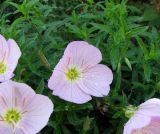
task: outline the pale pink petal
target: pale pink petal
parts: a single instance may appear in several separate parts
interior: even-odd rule
[[[48,82],[48,87],[52,90],[57,89],[61,89],[62,86],[63,88],[64,80],[65,78],[64,73],[60,72],[61,71],[54,70],[51,77],[50,78]]]
[[[97,48],[92,45],[91,45],[84,41],[74,41],[70,43],[69,44],[66,49],[64,53],[63,59],[64,57],[67,64],[66,65],[66,66],[71,65],[69,66],[76,65],[80,65],[78,66],[84,69],[87,69],[94,66],[99,63],[102,59],[102,57],[101,53],[98,48]]]
[[[126,124],[124,128],[124,130],[123,134],[132,134],[133,130],[144,127],[148,125],[150,123],[151,119],[150,117],[139,114],[135,114]]]
[[[0,36],[0,62],[5,61],[6,61],[6,59],[8,56],[9,51],[7,42],[5,38],[1,35]]]
[[[66,81],[65,74],[64,70],[65,71],[66,71],[63,65],[61,64],[63,64],[61,60],[57,65],[53,71],[52,75],[49,80],[48,83],[48,87],[52,90],[56,89],[60,90],[64,85]]]
[[[160,132],[160,117],[152,117],[150,124],[142,128],[136,129],[132,131],[132,134],[159,134]]]
[[[156,123],[158,122],[159,124],[160,114],[160,108],[159,110],[160,104],[160,100],[155,98],[151,99],[149,99],[149,100],[143,103],[139,106],[138,110],[135,114],[128,122],[125,126],[124,130],[124,134],[138,134],[136,133],[145,134],[152,134],[152,132],[148,130],[152,128],[153,131],[153,126],[154,125],[150,125],[155,123],[152,123],[154,120],[154,122],[157,121]],[[153,134],[157,134],[157,129],[154,128],[155,129],[155,133],[153,133]],[[154,117],[156,116],[156,118],[152,118]],[[155,128],[156,124],[154,126]],[[149,126],[151,127],[148,127]],[[131,133],[132,132],[134,133]]]
[[[12,130],[10,126],[4,122],[0,122],[0,134],[12,134]]]
[[[106,66],[104,65],[99,64],[94,67],[90,68],[87,72],[85,72],[83,77],[79,83],[79,85],[81,89],[82,90],[86,93],[91,95],[93,96],[102,97],[108,95],[108,94],[110,90],[110,85],[113,79],[113,74],[111,70]]]
[[[15,134],[28,134],[28,132],[26,132],[21,128],[15,128],[14,133]]]
[[[8,43],[9,51],[9,56],[7,60],[8,66],[8,70],[14,71],[18,63],[18,61],[21,55],[21,52],[19,47],[16,42],[12,39],[9,39],[7,43]]]
[[[1,83],[0,86],[0,114],[2,115],[7,109],[12,107],[12,90],[13,92],[12,87],[10,83],[12,82],[8,81],[7,82]]]
[[[27,85],[23,83],[18,83],[13,81],[9,81],[9,84],[12,84],[12,106],[14,107],[18,107],[22,109],[27,106],[27,105],[31,103],[35,96],[36,95],[33,89]]]
[[[8,70],[7,71],[7,72],[1,75],[0,76],[0,82],[4,82],[11,79],[13,76],[14,78],[14,75],[12,71]]]
[[[91,101],[91,96],[85,93],[79,88],[77,84],[67,83],[65,83],[63,87],[60,89],[54,90],[53,93],[55,95],[60,97],[60,98],[70,102],[73,102],[79,104],[85,103],[89,101],[90,99]]]
[[[18,61],[21,55],[21,52],[18,46],[14,40],[13,39],[9,39],[7,42],[5,39],[1,34],[0,36],[0,63],[4,64],[6,67],[6,71],[5,73],[0,75],[0,82],[3,82],[8,80],[11,79],[14,75],[13,73],[18,63]]]
[[[14,107],[21,107],[21,108],[31,102],[31,101],[35,95],[35,93],[30,87],[25,84],[15,82],[11,81],[6,81],[8,82],[1,83],[0,86],[0,113],[3,114],[6,110],[6,109]]]
[[[160,99],[152,98],[154,99],[150,99],[143,103],[139,106],[139,113],[144,114],[144,115],[152,117],[153,116],[160,116]]]
[[[21,123],[19,124],[20,128],[22,128],[24,132],[27,132],[27,134],[35,134],[37,133],[46,126],[50,116],[53,111],[53,106],[52,102],[48,97],[41,95],[36,95],[30,104],[27,106],[26,107],[23,112],[24,112],[24,113]]]
[[[127,122],[124,127],[123,134],[132,134],[132,133],[134,129],[130,122]]]

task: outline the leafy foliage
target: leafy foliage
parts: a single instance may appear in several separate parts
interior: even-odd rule
[[[104,1],[88,0],[23,0],[6,0],[0,4],[0,31],[5,37],[15,39],[19,45],[23,54],[18,65],[14,79],[17,81],[24,82],[33,87],[37,93],[48,95],[52,100],[55,105],[55,110],[46,128],[44,128],[40,134],[44,133],[65,134],[80,133],[84,134],[88,133],[99,134],[122,134],[124,125],[127,120],[124,113],[126,106],[131,105],[138,105],[142,102],[152,97],[159,97],[160,89],[160,43],[159,22],[160,14],[158,6],[153,1],[145,3],[141,1],[109,0]],[[77,105],[60,100],[59,98],[52,95],[50,90],[47,87],[47,81],[51,74],[53,69],[60,59],[67,44],[73,40],[85,40],[99,48],[103,55],[103,63],[112,68],[114,75],[114,79],[109,96],[102,98],[95,98],[91,101],[82,105]],[[139,7],[140,3],[144,6]]]

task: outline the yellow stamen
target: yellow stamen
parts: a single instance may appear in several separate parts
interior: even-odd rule
[[[7,111],[4,118],[5,118],[5,121],[9,124],[13,123],[14,125],[20,121],[21,117],[21,115],[19,111],[15,109],[11,109]]]
[[[0,75],[1,75],[5,73],[7,69],[6,65],[4,63],[0,63]]]
[[[68,69],[68,72],[66,74],[67,79],[71,81],[73,81],[77,80],[80,76],[80,74],[77,68],[75,67],[71,67],[73,68]]]

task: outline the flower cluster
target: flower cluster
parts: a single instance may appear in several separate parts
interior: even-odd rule
[[[51,100],[47,97],[43,95],[36,94],[34,90],[32,88],[25,84],[16,82],[10,80],[14,75],[13,73],[18,63],[18,61],[21,55],[21,52],[17,44],[13,39],[9,39],[8,42],[1,34],[0,37],[0,82],[4,82],[0,84],[0,134],[35,134],[39,132],[42,128],[46,126],[50,116],[53,111],[53,104]]]
[[[66,49],[62,58],[53,71],[53,73],[48,83],[48,87],[53,91],[53,95],[56,95],[65,100],[79,104],[84,103],[91,100],[91,96],[102,97],[108,95],[110,89],[110,85],[113,79],[113,75],[111,70],[106,66],[98,63],[102,60],[101,52],[95,47],[83,41],[74,41],[69,44]],[[160,99],[151,99],[137,107],[129,107],[126,112],[130,120],[125,125],[123,134],[159,134],[160,130]]]
[[[53,103],[47,96],[36,94],[34,90],[26,84],[17,82],[10,80],[14,75],[13,73],[18,63],[21,53],[20,49],[17,44],[13,39],[6,40],[1,34],[0,37],[0,82],[2,82],[0,85],[0,134],[34,134],[38,133],[41,129],[45,127],[53,111]],[[91,95],[92,96],[99,97],[103,97],[108,95],[110,90],[110,85],[113,80],[113,74],[110,68],[100,63],[102,60],[102,55],[99,49],[88,43],[84,41],[72,41],[67,47],[64,52],[63,56],[58,63],[54,69],[52,74],[48,82],[48,87],[53,91],[53,95],[57,96],[62,99],[73,103],[80,104],[86,103],[92,99]],[[130,118],[128,122],[125,124],[123,134],[160,134],[160,99],[153,98],[145,102],[137,107],[132,106],[128,106],[126,112],[126,117]]]

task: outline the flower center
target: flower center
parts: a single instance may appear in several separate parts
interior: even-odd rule
[[[77,68],[75,67],[68,69],[68,73],[67,71],[66,76],[68,79],[68,80],[72,81],[76,80],[79,76],[80,74]]]
[[[19,111],[15,109],[11,109],[10,111],[9,109],[5,115],[5,120],[8,124],[13,123],[18,123],[20,121],[21,117],[21,115]]]
[[[5,73],[7,68],[6,65],[5,65],[2,63],[0,63],[0,75]]]

